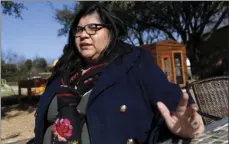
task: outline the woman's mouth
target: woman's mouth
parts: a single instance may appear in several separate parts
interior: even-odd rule
[[[87,43],[80,43],[80,47],[91,46],[91,44]]]

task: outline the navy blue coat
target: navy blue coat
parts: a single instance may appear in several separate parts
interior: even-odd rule
[[[165,75],[157,65],[153,61],[153,57],[147,52],[138,48],[134,48],[132,52],[127,54],[112,64],[105,68],[103,73],[98,80],[89,98],[86,111],[87,115],[88,125],[91,144],[126,144],[129,139],[133,139],[137,142],[142,143],[148,141],[147,143],[150,144],[155,143],[171,135],[165,124],[156,106],[157,101],[163,101],[171,111],[175,110],[182,95],[182,91],[178,85],[170,83]],[[45,129],[47,128],[46,117],[47,108],[53,97],[56,89],[60,88],[60,80],[56,79],[47,87],[40,99],[35,122],[35,143],[37,144],[42,142]],[[125,112],[121,112],[119,108],[123,105],[127,106]]]

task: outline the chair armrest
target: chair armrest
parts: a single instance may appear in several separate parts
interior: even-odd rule
[[[204,113],[200,111],[197,112],[202,116],[212,119],[215,121],[222,119],[223,118],[215,116],[205,113]]]

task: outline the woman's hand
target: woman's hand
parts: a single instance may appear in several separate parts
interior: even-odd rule
[[[201,117],[197,112],[197,108],[196,104],[193,104],[189,106],[187,106],[189,97],[188,97],[187,93],[183,93],[182,99],[180,101],[178,106],[176,110],[176,112],[172,112],[172,115],[166,106],[161,102],[158,102],[157,105],[159,110],[166,122],[167,126],[172,133],[178,136],[185,138],[194,138],[200,134],[204,132],[204,126],[203,121]]]

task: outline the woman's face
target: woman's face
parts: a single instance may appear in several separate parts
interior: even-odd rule
[[[96,32],[93,34],[88,34],[84,28],[84,30],[80,32],[75,34],[75,43],[77,48],[79,52],[87,63],[92,63],[96,61],[96,60],[104,49],[108,46],[110,42],[109,31],[106,27],[100,26],[98,26]],[[99,16],[97,13],[93,13],[93,14],[88,15],[81,18],[79,22],[78,27],[83,27],[89,24],[101,24]],[[87,29],[92,28],[94,28],[90,26],[89,25]]]

